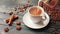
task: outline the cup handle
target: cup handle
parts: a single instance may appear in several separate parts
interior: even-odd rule
[[[42,20],[46,20],[46,16],[44,16],[46,15],[42,16]]]

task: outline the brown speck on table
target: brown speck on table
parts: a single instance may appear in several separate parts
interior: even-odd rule
[[[56,21],[55,20],[51,20],[52,25],[53,24],[56,24]]]
[[[30,0],[26,1],[29,3],[30,3]]]
[[[21,11],[17,11],[16,14],[18,15],[20,12]]]
[[[14,13],[12,12],[8,13],[11,15]]]
[[[16,11],[17,11],[17,7],[19,6],[15,6],[14,9]]]
[[[59,34],[60,34],[60,32],[58,33]]]
[[[10,31],[9,30],[8,27],[5,27],[4,30],[6,32]]]
[[[16,22],[17,25],[21,25],[21,22]]]
[[[56,32],[52,32],[52,34],[56,34]]]
[[[21,30],[21,26],[16,26],[16,30]]]
[[[9,22],[9,18],[3,21],[5,21],[7,24]]]
[[[3,14],[6,14],[6,12],[3,12]]]
[[[25,7],[23,6],[21,6],[18,8],[19,12],[24,12],[25,11]]]
[[[50,30],[55,31],[56,31],[56,28],[49,28]]]

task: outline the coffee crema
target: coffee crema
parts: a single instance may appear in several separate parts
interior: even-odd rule
[[[39,16],[42,12],[42,10],[40,8],[36,7],[32,7],[29,11],[31,15],[35,16]]]

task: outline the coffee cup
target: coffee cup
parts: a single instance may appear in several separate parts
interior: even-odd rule
[[[37,22],[44,21],[46,19],[44,13],[44,9],[42,7],[38,6],[32,6],[34,7],[30,7],[28,11],[28,13],[30,17],[30,19],[35,23],[39,23]]]

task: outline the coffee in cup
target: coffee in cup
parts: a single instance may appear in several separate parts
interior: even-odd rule
[[[31,19],[34,23],[38,23],[39,21],[43,21],[45,19],[44,14],[44,9],[42,7],[38,6],[32,6],[34,7],[30,7],[28,11],[29,15]]]
[[[34,16],[39,16],[42,12],[42,10],[37,7],[34,7],[29,10],[30,14],[32,14]]]

